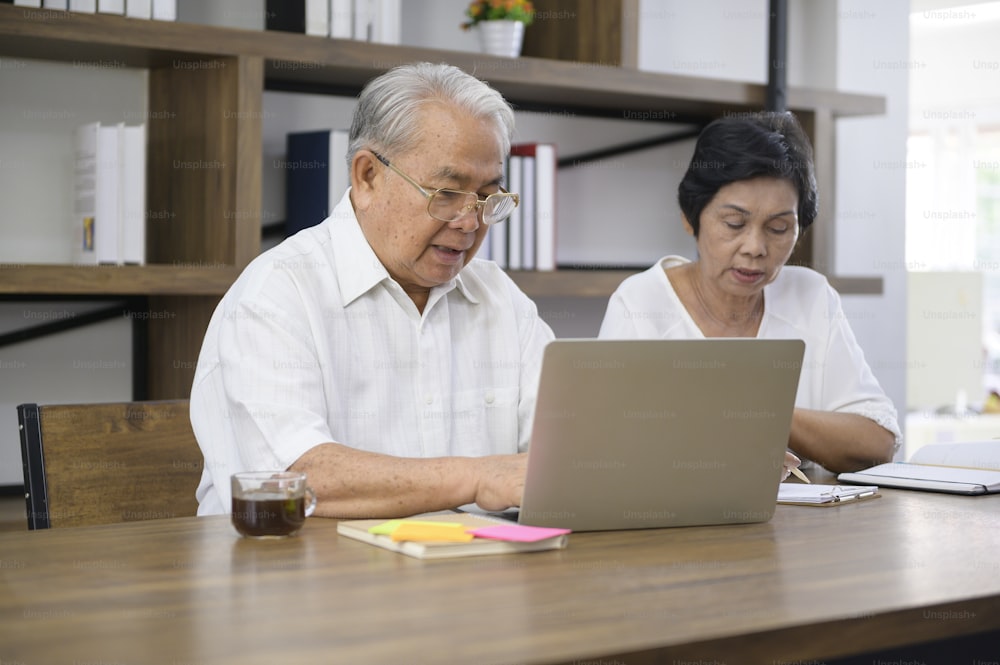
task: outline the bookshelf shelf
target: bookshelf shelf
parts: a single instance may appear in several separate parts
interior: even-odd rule
[[[147,266],[103,267],[0,264],[0,296],[81,294],[150,296],[151,306],[168,307],[178,315],[169,321],[150,324],[148,382],[144,394],[151,399],[186,398],[205,328],[219,297],[260,250],[263,91],[267,89],[354,95],[370,79],[396,65],[416,60],[447,61],[488,81],[517,108],[525,110],[561,110],[578,114],[669,123],[700,122],[725,114],[762,108],[765,85],[645,72],[627,68],[527,57],[511,59],[461,52],[330,39],[287,33],[244,30],[23,7],[0,3],[0,56],[149,70],[147,186],[148,208],[176,212],[176,222],[147,226]],[[839,117],[885,113],[883,97],[791,87],[787,102],[813,129],[814,145],[832,148],[832,121]],[[632,270],[564,270],[551,272],[512,272],[512,277],[531,296],[607,297]],[[879,278],[860,278],[844,284],[877,292],[882,287]],[[176,164],[216,165],[220,168],[182,169]]]
[[[222,296],[240,272],[234,267],[177,266],[169,265],[121,266],[92,266],[0,264],[0,294],[73,295],[210,295]]]
[[[609,297],[624,279],[638,272],[637,270],[612,270],[596,269],[592,270],[564,269],[549,272],[527,271],[507,271],[511,278],[523,291],[531,297]]]

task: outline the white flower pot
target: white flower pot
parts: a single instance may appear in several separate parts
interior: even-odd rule
[[[505,20],[494,20],[492,21],[483,21],[477,24],[482,51],[487,54],[505,57],[519,57],[522,47],[525,24],[519,21]]]

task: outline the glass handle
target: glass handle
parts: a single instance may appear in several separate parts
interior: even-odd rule
[[[308,517],[312,515],[315,510],[317,503],[317,498],[316,494],[312,488],[307,486],[305,489],[305,496],[307,503],[305,510],[305,516]]]

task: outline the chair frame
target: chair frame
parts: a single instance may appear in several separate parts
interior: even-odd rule
[[[45,473],[44,454],[42,446],[41,418],[38,404],[28,403],[17,406],[27,516],[29,530],[50,528],[47,504],[47,486]]]

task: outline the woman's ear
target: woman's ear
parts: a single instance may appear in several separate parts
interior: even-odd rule
[[[693,227],[690,223],[686,215],[682,213],[682,218],[685,230],[689,235],[696,237],[696,235]]]
[[[378,173],[377,160],[372,152],[368,150],[358,150],[352,159],[350,173],[352,192],[351,200],[355,208],[363,210],[368,208],[375,194]]]

